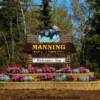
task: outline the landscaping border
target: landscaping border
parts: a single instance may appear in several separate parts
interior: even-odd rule
[[[51,89],[66,90],[100,90],[100,81],[96,81],[86,82],[76,82],[78,81],[74,82],[66,82],[62,81],[64,82],[60,81],[62,82],[52,81],[43,81],[37,82],[33,81],[35,82],[0,82],[0,89]]]

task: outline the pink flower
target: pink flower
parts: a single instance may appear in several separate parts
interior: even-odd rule
[[[86,68],[83,66],[79,66],[78,69],[80,73],[85,72],[86,72]]]
[[[88,78],[95,78],[95,76],[93,72],[92,74],[87,75],[90,77]]]
[[[56,70],[54,67],[50,67],[51,72],[55,72]]]
[[[21,72],[21,68],[17,66],[11,66],[13,67],[8,67],[7,70],[8,73],[20,73]]]
[[[43,66],[43,71],[44,73],[48,73],[55,72],[57,70],[53,67],[45,66],[44,68]]]
[[[36,67],[28,67],[28,71],[31,73],[35,73],[37,69]]]
[[[42,80],[51,80],[55,78],[55,74],[54,73],[50,73],[46,74],[45,73],[41,73],[40,75],[39,73],[37,77],[41,79]]]
[[[23,74],[17,74],[13,76],[12,79],[14,81],[24,81],[25,77]]]
[[[3,73],[1,75],[0,73],[0,77],[5,77],[7,75]]]
[[[61,72],[73,73],[72,72],[72,68],[68,66],[69,67],[66,67],[60,68]]]

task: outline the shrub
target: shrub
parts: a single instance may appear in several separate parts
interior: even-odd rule
[[[24,81],[25,80],[25,76],[22,74],[17,74],[13,76],[12,79],[14,81]]]
[[[30,66],[31,67],[28,67],[29,74],[30,73],[35,73],[37,71],[37,67]]]
[[[57,70],[53,67],[45,66],[42,68],[44,73],[51,73],[56,71]]]
[[[13,67],[8,67],[7,70],[8,73],[20,73],[21,72],[21,68],[17,66],[11,66]]]
[[[68,66],[69,67],[63,67],[59,69],[61,72],[72,73],[72,68]]]
[[[0,81],[10,81],[10,77],[8,75],[4,74],[0,74]]]
[[[55,74],[51,73],[47,74],[41,73],[43,74],[38,74],[37,78],[39,78],[41,80],[45,80],[45,81],[49,80],[53,80],[55,78]]]
[[[84,66],[80,66],[76,69],[78,69],[80,73],[85,73],[86,72],[86,68]]]

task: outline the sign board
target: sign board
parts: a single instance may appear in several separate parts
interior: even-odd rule
[[[66,50],[66,45],[64,44],[33,44],[32,46],[32,50],[35,51],[40,50],[38,51],[43,50],[47,50],[51,51],[56,50],[54,51],[58,50],[56,51],[65,50]]]
[[[65,63],[66,62],[66,58],[33,58],[32,61],[34,63]]]
[[[40,52],[38,51],[43,52],[47,52],[51,51],[49,52],[54,51],[56,51],[58,54],[60,50],[62,52],[65,53],[69,53],[67,52],[74,53],[75,52],[75,48],[73,44],[71,43],[53,43],[55,44],[51,43],[53,44],[45,43],[38,44],[34,43],[36,44],[32,43],[27,43],[24,47],[24,52],[26,52],[32,54],[35,52]]]

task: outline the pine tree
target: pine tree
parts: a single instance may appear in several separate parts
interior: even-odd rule
[[[90,12],[91,16],[87,22],[86,23],[88,26],[85,31],[87,34],[86,33],[86,37],[85,40],[86,42],[85,46],[86,44],[85,53],[86,55],[88,60],[89,60],[90,63],[94,63],[98,64],[99,68],[100,66],[100,27],[99,29],[100,25],[100,7],[99,3],[100,5],[100,0],[93,0],[95,1],[91,0],[88,0],[88,3],[89,7],[91,14]]]
[[[42,10],[40,10],[39,14],[40,12],[40,16],[38,16],[38,19],[43,23],[40,27],[42,28],[40,29],[46,29],[51,27],[51,15],[50,14],[51,8],[49,4],[51,1],[52,0],[42,0],[42,4],[41,8],[42,6]]]
[[[23,25],[27,25],[25,23],[25,19],[23,18],[25,14],[26,9],[26,5],[22,5],[21,3],[23,2],[19,2],[22,0],[17,1],[19,0],[4,0],[4,4],[0,10],[0,55],[1,65],[3,64],[7,65],[11,64],[15,64],[22,61],[23,57],[22,48],[23,50],[23,45],[25,41],[26,31],[26,27]],[[25,1],[24,3],[26,3]]]

